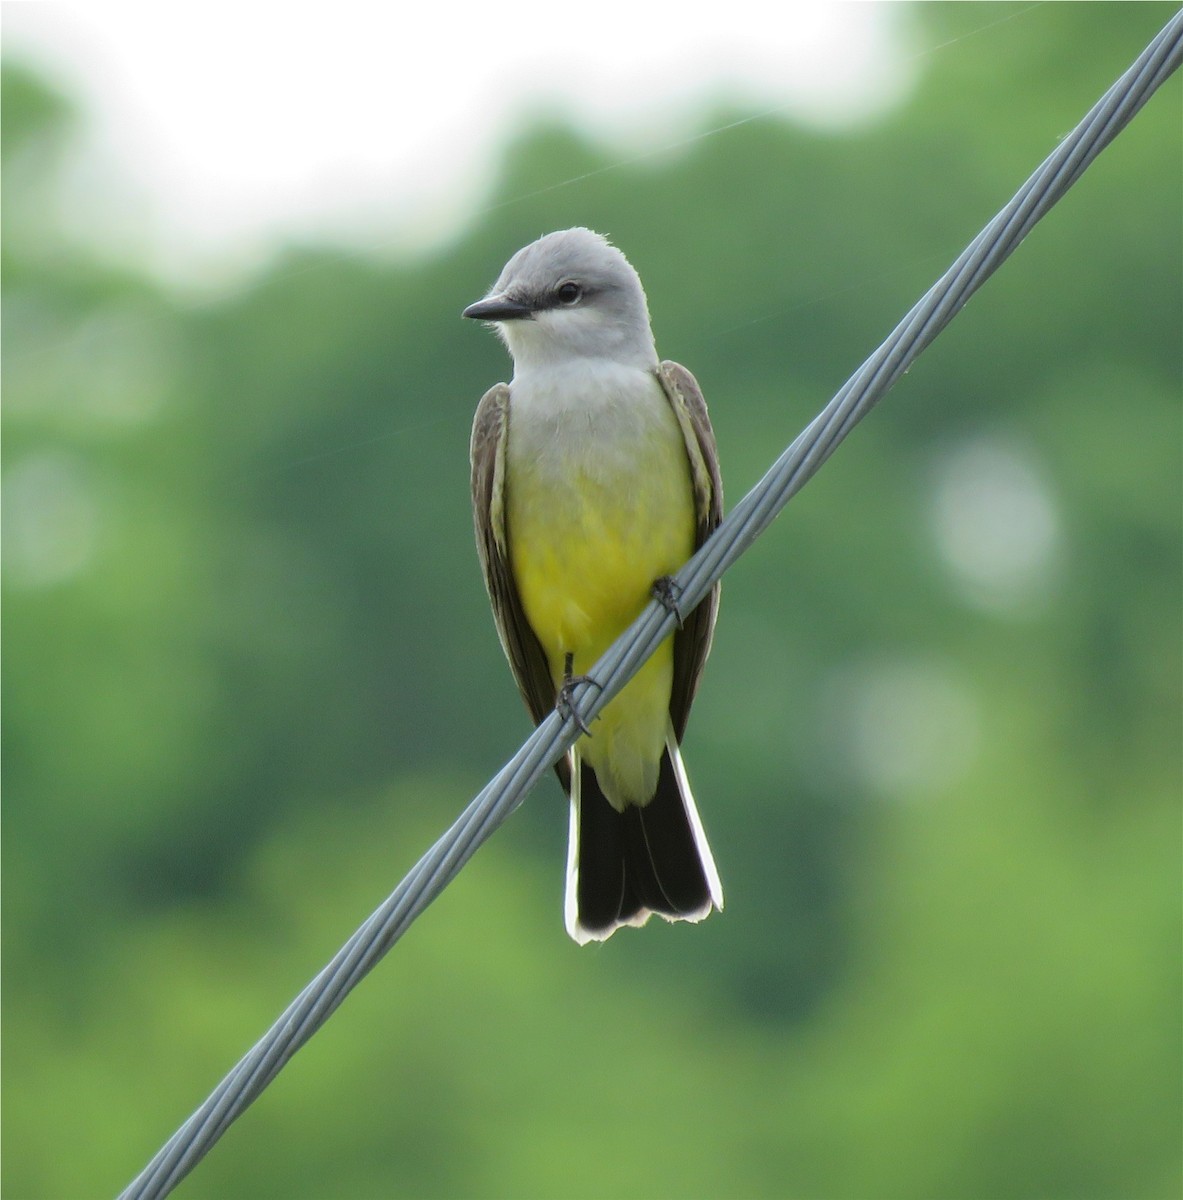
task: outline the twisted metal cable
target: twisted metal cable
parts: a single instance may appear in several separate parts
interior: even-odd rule
[[[674,627],[675,615],[654,601],[591,670],[593,680],[574,689],[574,716],[550,715],[388,897],[122,1193],[119,1200],[156,1200],[167,1195],[207,1152],[380,959],[579,736],[581,722],[588,722],[613,698]],[[859,420],[875,405],[988,278],[1183,61],[1183,12],[1177,14],[927,293],[794,442],[675,577],[683,610],[691,610],[828,458]]]

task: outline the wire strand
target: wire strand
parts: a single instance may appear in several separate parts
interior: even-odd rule
[[[167,1195],[200,1160],[340,1004],[580,735],[580,722],[589,722],[619,691],[674,627],[675,616],[653,601],[591,670],[596,683],[580,683],[573,693],[573,716],[550,715],[378,908],[121,1194],[120,1200],[156,1200]],[[796,492],[811,478],[857,423],[874,406],[1130,120],[1183,61],[1183,11],[1171,21],[959,257],[776,462],[676,576],[684,608],[692,609],[730,566],[751,546]]]

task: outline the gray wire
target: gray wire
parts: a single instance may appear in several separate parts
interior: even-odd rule
[[[676,576],[683,610],[689,611],[765,529],[850,432],[1010,254],[1183,60],[1183,11],[1166,27],[874,352]],[[552,713],[387,898],[121,1194],[120,1200],[153,1200],[168,1195],[348,995],[578,737],[578,720]],[[592,669],[595,682],[578,685],[572,700],[583,722],[591,721],[673,629],[675,616],[653,602]]]

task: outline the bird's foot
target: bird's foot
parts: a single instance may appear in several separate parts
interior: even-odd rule
[[[565,721],[572,718],[585,736],[592,736],[591,731],[574,705],[573,693],[576,687],[584,683],[593,685],[599,691],[602,686],[589,675],[573,675],[573,653],[568,652],[565,657],[564,678],[556,699],[556,708]]]
[[[683,593],[682,589],[672,576],[665,575],[659,578],[652,584],[651,593],[652,598],[659,602],[667,611],[673,614],[679,629],[684,628],[684,619],[680,606],[680,601]]]

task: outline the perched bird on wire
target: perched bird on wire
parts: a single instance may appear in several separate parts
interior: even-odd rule
[[[699,921],[724,903],[720,881],[678,749],[712,638],[718,605],[718,586],[691,612],[680,612],[672,575],[721,521],[722,497],[715,441],[700,388],[686,368],[657,358],[642,281],[623,254],[596,232],[575,228],[546,235],[514,254],[487,296],[464,310],[463,316],[492,323],[514,358],[513,380],[490,388],[477,408],[471,443],[472,490],[478,549],[499,635],[527,707],[538,724],[558,705],[570,712],[571,690],[654,596],[679,615],[679,628],[608,705],[556,769],[571,801],[565,916],[567,931],[579,943],[604,940],[622,925],[642,925],[653,912],[669,920]]]

